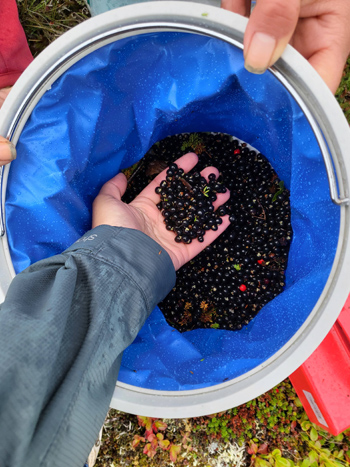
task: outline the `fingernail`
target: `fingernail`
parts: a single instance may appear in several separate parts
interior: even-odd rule
[[[0,141],[0,143],[2,143],[0,147],[0,159],[4,162],[10,162],[16,159],[16,154],[17,156],[15,145],[14,147],[13,143],[7,140],[3,140],[5,141]]]
[[[253,36],[247,51],[245,55],[245,62],[244,67],[249,71],[256,74],[261,74],[265,72],[269,65],[273,54],[276,47],[276,39],[269,35],[264,33],[256,32]]]

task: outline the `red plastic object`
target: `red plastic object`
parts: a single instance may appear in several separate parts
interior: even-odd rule
[[[292,383],[299,397],[310,420],[332,434],[337,435],[350,427],[350,294],[336,322],[329,333],[316,350],[290,377]]]

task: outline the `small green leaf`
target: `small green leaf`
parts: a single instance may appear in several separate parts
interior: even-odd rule
[[[301,423],[301,427],[303,431],[308,431],[311,426],[311,425],[309,421],[304,421]]]
[[[344,467],[344,464],[336,460],[334,460],[333,462],[332,460],[333,466],[334,467],[334,465],[338,467]]]
[[[234,264],[233,266],[237,271],[241,270],[241,268],[239,264]]]
[[[334,438],[336,441],[342,441],[344,437],[345,436],[341,433]]]
[[[294,402],[296,406],[301,408],[302,407],[303,407],[301,402],[299,398],[295,398]]]
[[[210,190],[208,186],[205,186],[203,190],[203,192],[204,196],[208,197],[210,195],[208,194]]]
[[[282,457],[281,457],[276,460],[276,467],[290,467],[290,463],[289,460]]]
[[[207,17],[208,15],[208,13],[202,13],[202,16]]]
[[[314,463],[312,462],[317,461],[318,457],[318,453],[315,451],[313,450],[309,452],[309,458],[311,463]],[[311,465],[309,466],[311,467]]]
[[[309,467],[311,463],[310,459],[305,459],[301,462],[300,467]]]
[[[272,202],[275,202],[276,201],[278,196],[284,191],[284,183],[285,182],[281,181],[278,184],[279,188],[274,195],[272,199]]]
[[[318,434],[317,430],[313,427],[312,426],[310,433],[310,439],[315,442],[316,441],[318,440]]]
[[[280,456],[281,456],[281,453],[280,449],[277,449],[273,450],[271,454],[273,457]]]
[[[218,323],[214,323],[209,327],[216,329],[220,328],[219,327],[219,324]]]
[[[204,358],[199,361],[204,361],[205,359]]]
[[[271,467],[271,464],[267,461],[263,459],[260,457],[256,457],[255,462],[255,466],[258,467]]]

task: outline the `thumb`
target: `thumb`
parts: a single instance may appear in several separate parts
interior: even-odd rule
[[[103,185],[101,189],[99,194],[102,195],[110,196],[118,200],[121,200],[121,198],[124,194],[127,186],[127,181],[126,176],[122,173],[120,172],[114,177]]]
[[[301,0],[259,0],[256,5],[249,20],[245,34],[244,41],[244,50],[245,66],[248,71],[258,74],[262,73],[280,57],[291,38],[298,22]]]
[[[0,137],[0,166],[10,162],[16,158],[16,149],[12,142],[1,136]]]

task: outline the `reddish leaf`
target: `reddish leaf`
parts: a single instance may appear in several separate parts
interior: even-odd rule
[[[179,454],[181,450],[181,446],[179,445],[177,445],[171,444],[170,449],[170,458],[172,462],[176,462],[178,454]]]
[[[297,423],[295,420],[291,423],[291,429],[294,430],[295,430]]]
[[[159,433],[155,436],[157,436],[158,440],[159,447],[164,450],[167,450],[169,446],[170,442],[169,440],[164,440],[164,438],[163,434]]]
[[[138,422],[140,426],[144,426],[148,432],[149,431],[150,431],[152,427],[152,423],[154,419],[149,417],[139,416],[137,416]]]
[[[257,453],[258,452],[258,448],[257,444],[256,444],[253,442],[251,442],[248,449],[247,450],[248,454],[252,455]]]
[[[260,445],[257,452],[263,454],[267,454],[268,452],[268,444],[266,443],[262,443],[264,444]]]
[[[143,453],[147,455],[148,457],[153,458],[156,453],[156,452],[152,447],[151,443],[147,443],[143,451]]]
[[[158,440],[155,434],[151,433],[147,438],[147,440],[151,443],[152,449],[156,450],[158,446]]]
[[[132,445],[133,448],[136,448],[140,442],[141,441],[145,442],[145,438],[138,435],[134,435],[134,439]]]
[[[156,434],[158,430],[162,431],[166,430],[167,426],[167,424],[166,423],[161,421],[162,420],[156,420],[153,424],[153,429]]]

